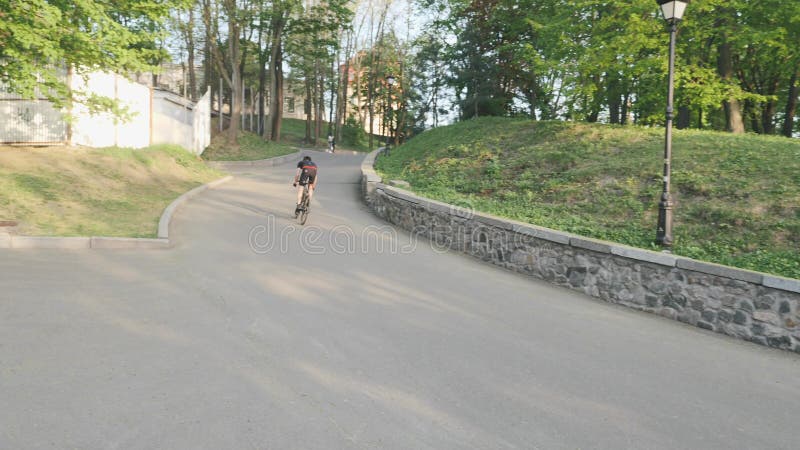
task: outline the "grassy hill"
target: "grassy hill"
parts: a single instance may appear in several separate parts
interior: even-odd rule
[[[194,187],[221,177],[221,173],[210,168],[198,158],[177,146],[160,145],[138,150],[114,148],[98,149],[53,147],[45,148],[23,147],[0,147],[0,222],[17,223],[13,228],[0,228],[0,232],[9,231],[25,235],[52,236],[88,236],[155,237],[162,211],[177,197]]]
[[[416,193],[444,201],[469,206],[482,211],[572,233],[655,250],[654,239],[662,181],[664,129],[491,118],[482,118],[428,131],[408,142],[387,157],[378,158],[377,168],[386,179],[405,179]],[[800,279],[800,140],[750,135],[737,135],[700,131],[676,130],[673,137],[672,192],[676,205],[674,212],[674,253],[693,258]]]
[[[211,144],[202,155],[203,159],[211,161],[248,161],[266,159],[295,152],[302,148],[312,148],[311,144],[305,143],[305,120],[284,118],[282,122],[280,142],[272,142],[262,139],[255,133],[247,131],[240,131],[237,141],[237,145],[230,145],[227,141],[227,131],[217,132],[217,125],[212,124],[213,136]],[[344,143],[337,143],[337,149],[345,149],[367,151],[366,134],[350,126],[344,126]],[[316,148],[320,150],[327,148],[327,138],[323,137],[318,140]],[[323,134],[327,136],[327,122],[323,123]],[[379,145],[376,139],[375,146]]]

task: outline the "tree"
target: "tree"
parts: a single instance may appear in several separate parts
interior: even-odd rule
[[[70,90],[62,71],[65,65],[75,76],[83,76],[94,69],[122,73],[157,70],[156,65],[167,53],[157,44],[164,36],[164,21],[171,9],[187,7],[186,0],[123,0],[112,2],[101,2],[89,0],[54,1],[40,0],[0,0],[0,81],[10,90],[26,98],[33,98],[38,92],[60,107],[75,101],[85,103],[94,109],[113,109],[113,102],[89,96],[85,93]]]
[[[204,5],[203,19],[207,30],[212,30],[211,38],[216,42],[209,46],[213,56],[213,60],[220,74],[231,89],[231,116],[228,131],[228,142],[233,143],[237,141],[238,131],[242,113],[242,104],[241,99],[243,94],[242,75],[243,60],[242,47],[243,32],[252,19],[253,9],[249,2],[241,6],[237,0],[221,0],[220,7],[223,17],[217,16],[212,16],[210,2],[206,1]],[[227,29],[227,35],[225,41],[228,53],[224,56],[220,48],[223,41],[219,34],[220,27],[218,23],[213,23],[212,18],[226,21]]]

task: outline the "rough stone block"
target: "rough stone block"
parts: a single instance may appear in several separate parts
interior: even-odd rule
[[[768,346],[787,350],[792,348],[792,341],[790,337],[786,335],[781,336],[773,337],[766,337]]]
[[[668,307],[664,307],[666,308],[662,308],[659,312],[659,315],[673,320],[677,317],[677,312],[673,309]]]
[[[752,301],[748,299],[742,299],[738,304],[738,308],[739,308],[745,311],[750,312],[752,313],[755,309]]]
[[[768,323],[774,325],[780,325],[780,320],[777,314],[771,311],[766,311],[761,310],[755,311],[752,315],[753,319],[762,322]]]
[[[749,324],[750,320],[750,316],[743,311],[740,310],[736,310],[733,317],[733,322],[738,325],[742,325],[745,326]]]
[[[717,312],[713,310],[707,310],[709,309],[705,310],[701,313],[702,320],[712,323],[716,322],[717,316]]]
[[[697,327],[711,331],[714,331],[714,326],[710,323],[700,320],[701,321],[697,321],[696,325]]]
[[[718,276],[752,283],[761,284],[764,278],[763,273],[754,272],[735,268],[716,264],[704,262],[686,258],[677,258],[676,265],[679,268],[685,269]]]
[[[770,296],[763,296],[756,299],[755,304],[756,309],[763,310],[768,310],[772,308],[776,301],[774,297]]]
[[[763,285],[767,287],[773,288],[796,293],[800,293],[800,280],[786,278],[769,275],[763,275]]]

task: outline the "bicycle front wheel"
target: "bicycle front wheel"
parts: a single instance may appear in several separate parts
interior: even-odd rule
[[[305,204],[304,202],[303,208],[300,214],[299,220],[301,225],[303,225],[306,223],[308,216],[310,212],[310,207],[309,202],[306,198]]]

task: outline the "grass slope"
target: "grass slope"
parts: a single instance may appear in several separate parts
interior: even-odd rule
[[[386,179],[405,179],[417,193],[447,202],[470,206],[478,210],[576,234],[652,249],[662,184],[664,129],[490,118],[482,118],[428,131],[378,161],[377,168]],[[676,206],[674,212],[674,253],[703,260],[800,279],[800,141],[783,138],[682,130],[676,130],[673,138],[672,191]]]
[[[25,235],[64,236],[156,237],[158,221],[166,206],[181,194],[199,185],[221,177],[221,173],[209,168],[199,159],[177,146],[156,146],[140,150],[110,148],[106,149],[18,148],[6,147],[0,148],[0,221],[15,221],[19,223],[14,232]]]
[[[283,142],[276,143],[270,141],[266,141],[254,133],[244,131],[240,131],[237,140],[237,145],[229,145],[227,142],[227,131],[214,136],[210,145],[202,154],[202,158],[209,161],[250,161],[266,159],[296,152],[299,149],[294,145]]]

